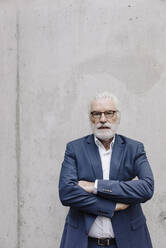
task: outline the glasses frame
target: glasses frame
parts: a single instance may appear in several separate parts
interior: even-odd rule
[[[90,113],[93,119],[94,118],[96,120],[100,120],[102,116],[103,113],[105,117],[107,119],[112,119],[115,115],[115,114],[119,112],[118,110],[108,110],[106,111],[93,111]],[[97,114],[99,114],[99,116],[94,116],[95,112]],[[107,113],[110,112],[112,113]],[[111,116],[108,116],[109,115]]]

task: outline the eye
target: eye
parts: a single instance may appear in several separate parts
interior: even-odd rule
[[[95,111],[91,113],[92,115],[97,117],[101,115],[101,113],[96,111]]]
[[[116,112],[114,111],[113,111],[109,110],[111,111],[106,111],[105,114],[108,115],[112,115]]]

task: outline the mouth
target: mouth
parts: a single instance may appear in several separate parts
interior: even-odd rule
[[[111,129],[108,127],[100,127],[97,129]]]

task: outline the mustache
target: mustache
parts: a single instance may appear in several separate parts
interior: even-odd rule
[[[98,129],[102,127],[106,127],[111,129],[112,125],[110,123],[106,123],[104,124],[98,123],[96,126],[97,130]]]

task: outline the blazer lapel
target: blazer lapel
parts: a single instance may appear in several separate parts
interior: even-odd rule
[[[125,144],[121,137],[120,136],[116,134],[115,136],[115,140],[112,150],[112,154],[110,164],[110,173],[109,178],[112,180],[117,180],[118,178],[120,166],[121,162],[124,152],[125,145],[123,144]]]
[[[86,146],[87,154],[92,165],[95,178],[96,179],[101,179],[103,178],[103,174],[102,169],[101,161],[99,153],[98,148],[96,145],[94,141],[94,135],[90,135],[90,137],[89,135],[86,141],[87,142]]]

